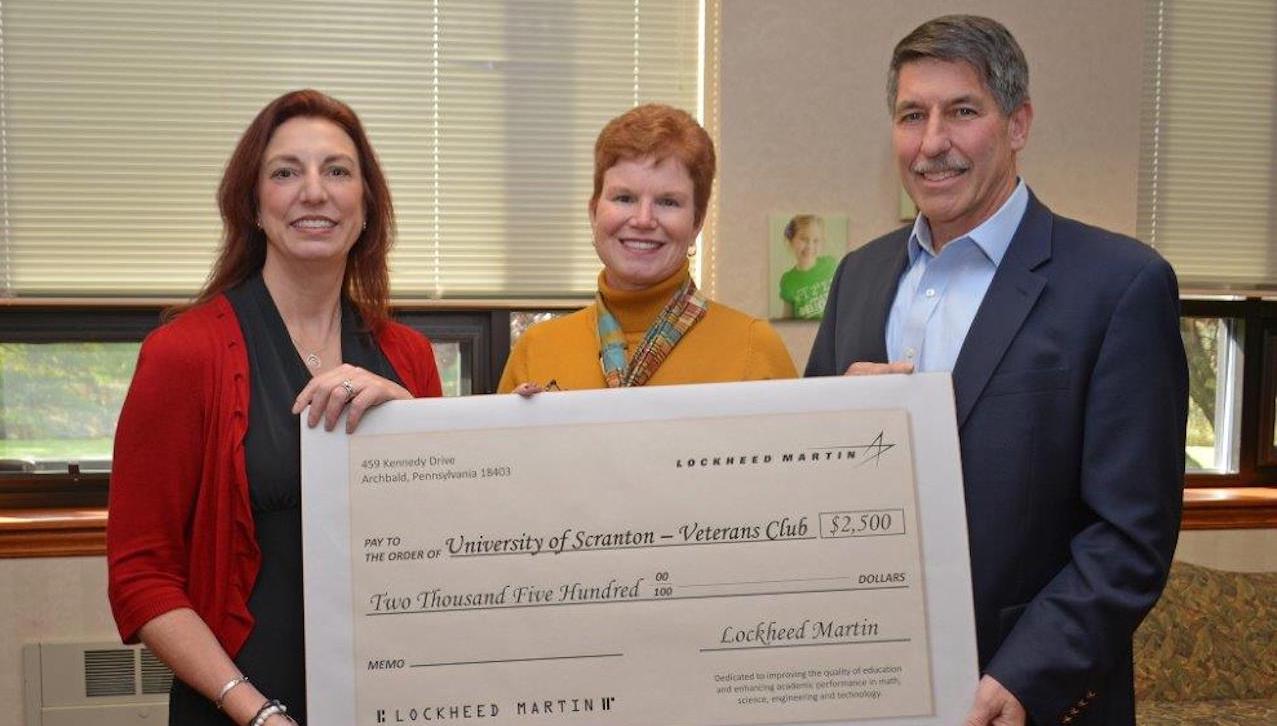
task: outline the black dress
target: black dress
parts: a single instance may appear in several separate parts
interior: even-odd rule
[[[295,349],[280,315],[259,273],[226,293],[244,335],[250,375],[249,423],[244,444],[246,468],[257,542],[261,552],[261,567],[247,606],[256,623],[234,661],[266,697],[279,699],[300,724],[306,720],[303,619],[300,457],[300,420],[290,412],[294,400],[312,376]],[[342,301],[342,360],[403,385],[370,334],[360,333],[359,317],[348,301]],[[232,721],[203,696],[175,678],[170,696],[169,726],[205,725],[224,726]]]

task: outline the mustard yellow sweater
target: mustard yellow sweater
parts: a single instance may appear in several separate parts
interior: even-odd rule
[[[660,385],[793,378],[798,374],[782,341],[766,321],[755,319],[729,307],[711,302],[706,313],[679,342],[647,384]],[[583,310],[533,326],[518,340],[508,360],[497,392],[507,393],[522,382],[545,384],[552,380],[563,390],[606,388],[600,363],[597,333],[597,304],[592,304]],[[666,304],[688,277],[686,268],[653,288],[637,292],[615,290],[606,284],[601,273],[598,283],[605,303],[622,328],[627,344],[627,355],[631,355]]]

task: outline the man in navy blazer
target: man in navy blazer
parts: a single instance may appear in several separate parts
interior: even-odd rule
[[[1055,215],[1031,193],[1016,172],[1016,154],[1026,145],[1033,114],[1023,53],[1006,28],[987,18],[948,15],[925,23],[897,44],[891,63],[888,90],[895,157],[906,189],[921,212],[915,223],[849,253],[839,266],[806,371],[807,376],[952,371],[962,458],[981,677],[966,724],[1134,724],[1132,634],[1164,587],[1180,525],[1188,374],[1179,330],[1177,281],[1169,265],[1151,249],[1130,238]]]

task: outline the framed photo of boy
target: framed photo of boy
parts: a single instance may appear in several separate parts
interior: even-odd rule
[[[847,249],[848,219],[847,215],[803,213],[769,215],[769,318],[775,319],[821,320],[834,273],[841,257]]]

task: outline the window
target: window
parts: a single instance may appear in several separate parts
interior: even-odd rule
[[[1186,456],[1189,487],[1248,487],[1277,485],[1272,412],[1277,365],[1269,343],[1277,303],[1270,294],[1277,286],[1277,219],[1271,212],[1277,193],[1277,173],[1272,162],[1277,146],[1277,5],[1269,0],[1216,0],[1208,4],[1187,0],[1147,0],[1138,233],[1173,263],[1185,297],[1181,330],[1190,370],[1190,406]],[[1235,112],[1239,104],[1248,110],[1240,117]]]
[[[565,0],[537,2],[498,0],[388,0],[374,4],[329,0],[264,4],[248,0],[135,0],[128,2],[9,0],[0,5],[0,121],[5,142],[0,151],[0,296],[187,296],[199,287],[208,271],[220,228],[213,195],[225,161],[243,128],[266,102],[289,89],[314,86],[346,101],[361,115],[388,173],[398,212],[399,243],[392,257],[392,289],[399,298],[558,297],[589,295],[598,271],[583,207],[592,189],[592,142],[605,121],[639,102],[656,100],[695,110],[699,92],[699,3],[695,0]]]
[[[521,337],[524,332],[533,325],[549,320],[562,314],[562,311],[520,311],[511,313],[510,322],[510,336],[512,345]]]
[[[109,470],[115,424],[134,369],[141,339],[159,323],[159,306],[120,310],[58,306],[0,309],[4,324],[0,336],[0,472],[24,474],[67,473],[69,463],[82,475]],[[554,312],[522,313],[474,308],[451,311],[400,309],[395,317],[431,338],[446,397],[493,392],[505,361],[514,319],[539,318]]]
[[[71,464],[81,472],[109,471],[116,420],[131,380],[140,342],[81,342],[77,343],[0,343],[0,472],[66,472]],[[473,392],[473,364],[469,358],[468,340],[435,340],[433,345],[444,396],[468,395]]]
[[[1271,486],[1277,484],[1277,458],[1272,457],[1274,388],[1277,383],[1277,365],[1274,365],[1277,334],[1277,302],[1253,298],[1238,300],[1184,300],[1181,326],[1189,367],[1190,391],[1186,457],[1188,486]]]
[[[657,100],[696,111],[700,94],[701,1],[695,0],[542,0],[387,0],[377,3],[160,0],[9,0],[0,4],[0,288],[0,459],[23,472],[0,478],[0,506],[102,504],[106,478],[87,464],[104,465],[118,408],[138,345],[166,302],[189,297],[205,280],[221,230],[214,198],[223,165],[242,131],[262,105],[286,90],[314,86],[347,102],[360,114],[390,179],[400,235],[390,262],[399,317],[432,337],[447,394],[491,392],[508,352],[511,324],[507,302],[458,308],[455,299],[530,298],[536,307],[570,307],[593,292],[598,268],[583,207],[592,189],[592,146],[603,123],[637,103]],[[25,371],[52,364],[76,390],[45,384]],[[65,469],[65,459],[85,463],[80,473],[52,474],[29,469]],[[82,415],[88,399],[101,408],[94,417]],[[77,429],[54,426],[60,419],[79,421]]]
[[[1240,409],[1239,390],[1235,384],[1241,380],[1242,321],[1236,318],[1186,317],[1181,318],[1181,331],[1189,367],[1189,408],[1186,441],[1186,470],[1192,473],[1235,473],[1237,468],[1237,441]]]
[[[243,129],[266,102],[291,88],[315,87],[349,103],[360,114],[387,173],[395,200],[399,238],[390,262],[399,318],[432,337],[446,396],[493,391],[508,352],[512,326],[508,301],[458,308],[455,299],[522,298],[538,309],[572,307],[593,293],[598,266],[583,208],[592,188],[592,146],[605,121],[640,102],[659,101],[696,111],[700,94],[701,0],[384,0],[378,3],[161,0],[5,0],[0,9],[0,305],[0,509],[36,507],[100,508],[105,502],[111,438],[140,344],[166,303],[189,297],[205,281],[221,230],[213,197],[226,159]],[[101,554],[102,513],[95,511],[0,525],[0,555]]]
[[[30,472],[57,467],[66,472],[66,462],[76,462],[82,470],[108,470],[116,420],[132,375],[139,344],[128,342],[32,343],[0,343],[0,470]]]

